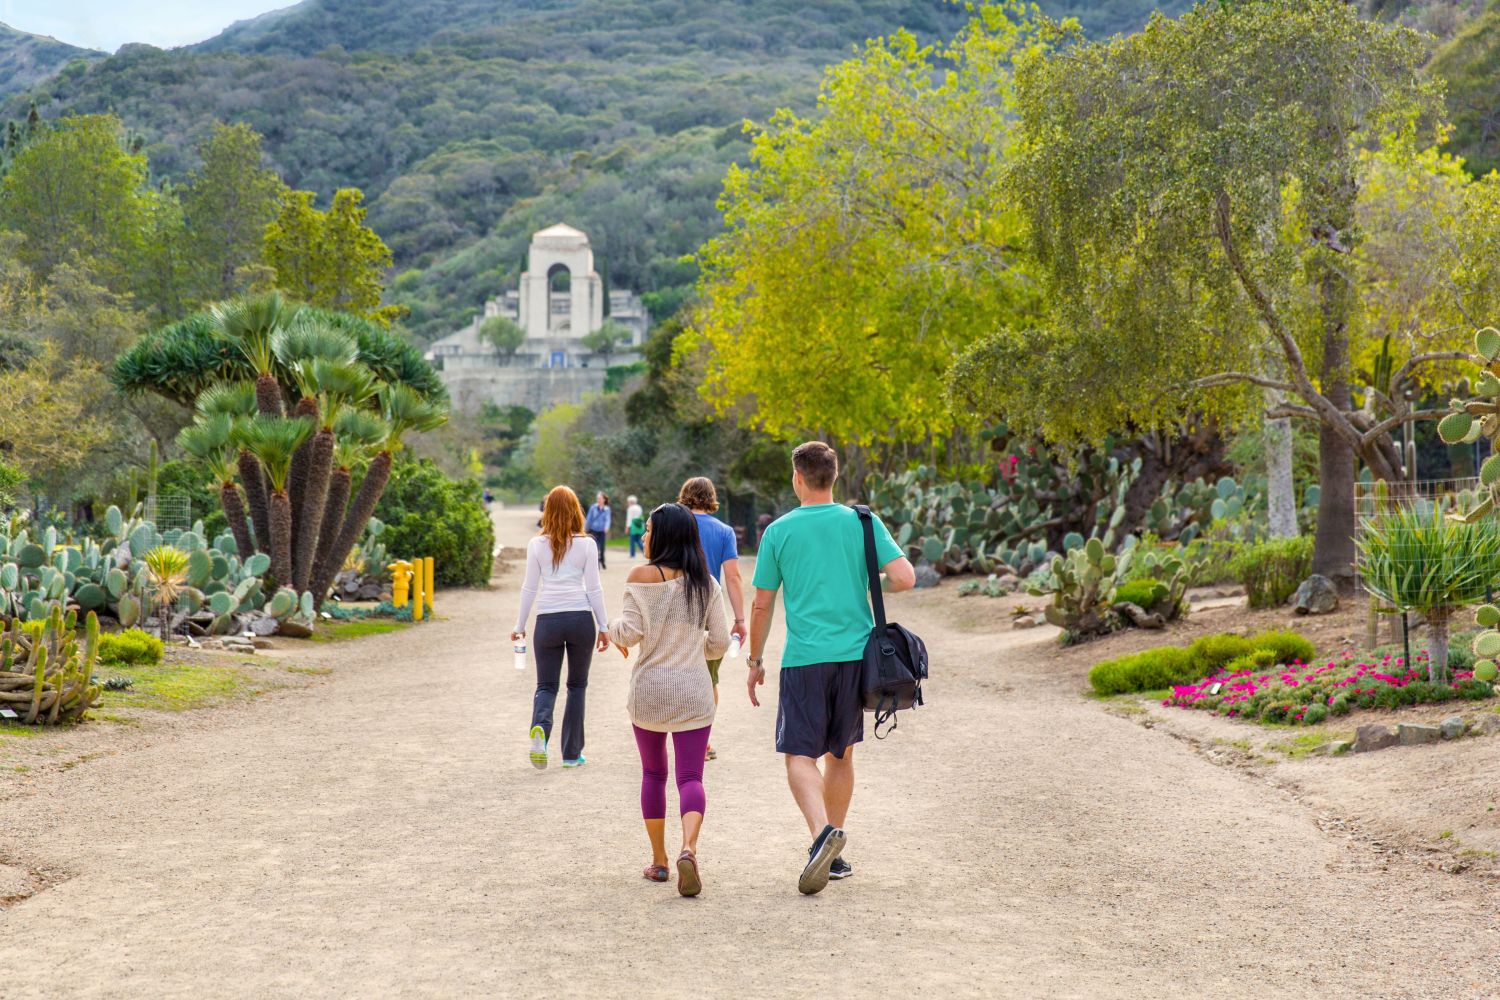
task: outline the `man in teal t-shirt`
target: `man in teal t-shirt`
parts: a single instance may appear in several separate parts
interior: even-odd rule
[[[787,620],[787,635],[779,680],[776,749],[785,756],[789,785],[815,839],[799,881],[799,890],[808,894],[820,891],[830,879],[846,878],[853,870],[840,855],[847,837],[843,829],[853,791],[853,745],[863,739],[862,656],[873,625],[862,525],[854,509],[833,502],[832,487],[838,472],[837,454],[823,442],[808,442],[793,451],[793,485],[801,505],[770,524],[761,539],[752,584],[756,591],[750,617],[749,697],[758,706],[756,687],[764,683],[763,654],[774,616],[776,590],[781,589]],[[911,588],[915,581],[913,568],[878,517],[874,519],[876,555],[893,593]]]

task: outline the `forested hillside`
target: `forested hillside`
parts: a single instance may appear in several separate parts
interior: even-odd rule
[[[667,312],[691,284],[692,268],[680,262],[720,225],[714,205],[727,165],[745,154],[740,121],[766,118],[776,107],[811,108],[823,66],[847,56],[862,40],[906,26],[926,38],[946,36],[967,16],[961,6],[938,0],[838,0],[809,7],[795,0],[376,0],[310,0],[236,26],[194,49],[167,51],[133,45],[94,65],[72,67],[35,93],[45,117],[112,110],[142,136],[156,177],[177,178],[195,167],[193,149],[216,120],[247,122],[263,134],[270,161],[290,185],[328,195],[348,184],[367,192],[371,222],[395,251],[398,275],[390,297],[411,310],[408,326],[421,337],[444,333],[513,278],[533,228],[563,219],[591,233],[608,282],[647,291],[659,312]],[[1057,12],[1084,14],[1091,30],[1109,31],[1142,23],[1150,0],[1059,0]],[[10,118],[24,116],[28,97],[17,96],[5,108]]]
[[[1455,152],[1465,156],[1472,170],[1486,171],[1500,167],[1500,0],[1493,0],[1484,12],[1467,23],[1433,58],[1432,71],[1446,80],[1448,87],[1448,104],[1454,128],[1451,144]]]
[[[103,58],[101,53],[67,44],[50,37],[27,33],[0,22],[0,96],[25,90],[57,72],[66,63],[78,58]]]
[[[71,65],[29,94],[13,94],[2,111],[18,120],[35,97],[45,117],[114,110],[141,137],[157,180],[180,179],[196,167],[194,150],[217,120],[246,122],[263,134],[270,163],[292,187],[311,189],[325,200],[342,185],[364,189],[372,222],[396,254],[391,300],[410,309],[409,328],[423,338],[446,333],[515,277],[531,230],[563,219],[591,233],[607,282],[644,291],[658,314],[668,313],[691,285],[694,269],[682,261],[720,226],[714,206],[727,165],[744,157],[743,119],[764,120],[777,107],[809,110],[823,66],[845,57],[864,40],[905,26],[924,38],[947,37],[967,16],[962,6],[941,0],[832,0],[811,6],[790,0],[308,0],[235,26],[194,48],[166,51],[134,44],[107,59]],[[1458,37],[1446,64],[1474,67],[1454,77],[1477,110],[1457,112],[1461,141],[1482,158],[1493,71],[1473,0],[1433,0],[1399,7],[1376,0],[1371,12]],[[1050,0],[1041,5],[1052,14],[1076,16],[1092,36],[1134,29],[1156,8],[1180,13],[1188,0]],[[0,44],[0,58],[23,59],[38,43],[25,36],[25,44]]]

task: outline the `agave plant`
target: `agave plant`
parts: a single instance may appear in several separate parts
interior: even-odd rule
[[[433,430],[448,420],[446,408],[428,401],[405,385],[385,385],[379,393],[383,415],[389,429],[381,449],[371,461],[352,505],[344,518],[335,542],[315,571],[312,589],[319,606],[332,583],[334,577],[363,533],[389,480],[394,453],[400,449],[402,436],[407,432]]]
[[[290,468],[293,455],[312,433],[312,424],[304,419],[258,416],[244,424],[240,435],[264,468],[267,484],[269,514],[270,572],[278,584],[289,585],[292,579],[292,510],[288,487]]]
[[[235,477],[235,471],[231,463],[238,449],[232,441],[235,418],[226,412],[200,417],[197,423],[184,428],[176,439],[185,452],[203,463],[218,484],[221,504],[241,558],[248,558],[254,551],[244,504]]]
[[[1360,572],[1366,589],[1391,609],[1422,613],[1428,627],[1429,679],[1435,683],[1446,681],[1450,620],[1460,608],[1482,602],[1500,574],[1500,520],[1488,519],[1469,522],[1443,516],[1432,504],[1416,503],[1379,514],[1365,521],[1358,546]]]
[[[279,331],[291,321],[295,315],[294,308],[287,305],[278,293],[271,293],[237,298],[213,306],[211,312],[221,336],[240,351],[256,374],[255,388],[258,410],[263,416],[282,416],[283,400],[281,388],[276,376],[276,360],[273,343]]]
[[[160,624],[160,637],[164,642],[170,638],[172,614],[187,578],[189,563],[188,553],[173,546],[163,545],[148,550],[143,557],[152,593],[153,604],[156,609]]]

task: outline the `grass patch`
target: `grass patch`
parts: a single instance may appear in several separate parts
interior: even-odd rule
[[[1310,755],[1320,747],[1332,741],[1326,734],[1318,733],[1302,733],[1288,740],[1279,741],[1272,747],[1294,759]]]
[[[40,734],[45,727],[23,725],[12,723],[0,723],[0,740],[7,738],[32,738]]]
[[[370,619],[359,619],[346,621],[325,622],[318,627],[311,640],[317,642],[338,642],[394,632],[408,627],[407,623],[388,620]]]
[[[151,666],[116,667],[110,673],[131,679],[134,683],[128,690],[104,692],[101,708],[140,708],[165,711],[184,711],[255,695],[260,692],[253,680],[233,668],[193,663],[165,663]]]

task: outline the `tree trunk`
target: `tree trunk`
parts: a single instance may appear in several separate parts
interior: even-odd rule
[[[245,559],[257,550],[269,552],[270,538],[269,505],[262,466],[253,453],[247,450],[241,450],[238,457],[238,469],[245,491],[255,536],[254,541],[256,547],[240,553],[240,559]]]
[[[1294,436],[1289,418],[1266,420],[1263,434],[1265,447],[1268,481],[1268,514],[1270,535],[1275,538],[1290,538],[1299,535],[1294,476]],[[1282,402],[1279,393],[1267,393],[1274,396],[1266,401],[1273,407]]]
[[[296,545],[302,534],[302,517],[305,503],[308,469],[311,458],[313,437],[309,436],[293,453],[288,476],[288,484],[292,515],[292,526],[294,577],[297,563]],[[317,403],[315,398],[303,397],[296,406],[292,414],[293,418],[304,418],[317,421]]]
[[[1309,189],[1309,216],[1316,221],[1312,233],[1323,245],[1315,253],[1311,266],[1316,282],[1322,337],[1322,358],[1319,386],[1322,396],[1342,414],[1353,409],[1349,380],[1349,324],[1355,297],[1343,256],[1335,247],[1354,240],[1353,217],[1358,188],[1351,163],[1332,164],[1328,173]],[[1319,424],[1320,501],[1312,570],[1332,580],[1342,594],[1352,594],[1355,584],[1354,555],[1356,459],[1354,443],[1325,417]]]
[[[358,541],[373,514],[390,476],[392,464],[392,454],[382,450],[371,462],[352,505],[342,524],[338,537],[328,554],[328,560],[313,582],[314,600],[319,608],[335,576]]]
[[[269,496],[270,519],[271,559],[270,572],[277,586],[289,586],[292,581],[291,538],[291,509],[289,495],[283,491],[273,491]]]
[[[1450,612],[1447,608],[1430,610],[1424,617],[1428,630],[1428,680],[1436,685],[1446,683],[1448,677],[1447,666],[1449,639]]]
[[[254,550],[244,505],[237,486],[232,481],[221,485],[221,504],[241,559],[247,558]]]
[[[256,391],[257,408],[261,414],[271,416],[282,416],[284,412],[282,404],[282,393],[280,385],[273,375],[262,375],[257,377],[255,385]]]
[[[322,515],[318,544],[309,583],[311,590],[317,581],[324,577],[325,568],[345,516],[352,487],[352,472],[347,468],[337,468],[331,474],[328,494]],[[336,570],[327,573],[327,579],[331,581],[336,574]],[[322,595],[315,592],[315,600],[321,601]]]
[[[296,541],[293,558],[293,574],[296,588],[299,592],[307,589],[311,578],[329,488],[335,439],[332,431],[324,429],[318,432],[308,443],[311,449],[305,474],[306,482],[302,498],[303,508],[295,523]]]

